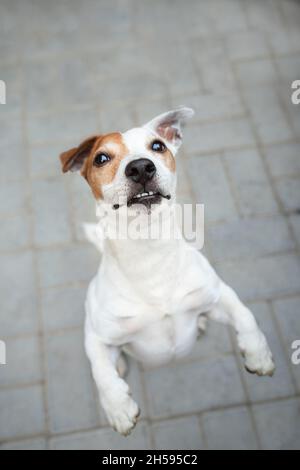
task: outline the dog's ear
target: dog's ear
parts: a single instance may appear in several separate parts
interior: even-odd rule
[[[186,120],[190,118],[194,115],[193,109],[186,107],[181,107],[174,110],[169,111],[158,116],[153,119],[143,126],[150,129],[167,141],[177,150],[181,144],[182,140],[182,128]]]
[[[81,169],[85,160],[89,155],[96,141],[100,136],[92,136],[81,143],[80,145],[62,153],[60,156],[62,166],[62,170],[64,173],[68,171],[76,171]]]

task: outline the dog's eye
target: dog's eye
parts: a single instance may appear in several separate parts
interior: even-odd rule
[[[164,152],[166,149],[166,147],[164,143],[159,140],[154,140],[151,145],[151,149],[156,152]]]
[[[93,164],[98,167],[103,165],[109,161],[110,161],[110,157],[106,154],[104,153],[100,153],[95,156]]]

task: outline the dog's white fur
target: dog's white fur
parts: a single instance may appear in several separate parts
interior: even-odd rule
[[[103,252],[100,268],[89,286],[86,303],[85,344],[87,354],[91,362],[92,372],[99,391],[100,400],[110,424],[123,435],[127,435],[136,424],[139,409],[131,394],[127,384],[118,372],[118,362],[122,350],[147,364],[161,364],[188,354],[196,341],[199,329],[205,317],[231,325],[235,328],[239,347],[245,358],[245,368],[259,375],[271,375],[274,370],[272,356],[264,336],[258,327],[253,315],[240,301],[234,291],[219,278],[204,256],[186,243],[183,239],[157,240],[127,240],[97,239],[97,232],[90,225],[87,229],[89,238],[96,243]],[[142,127],[133,129],[121,134],[129,153],[121,162],[113,182],[102,188],[104,201],[113,204],[117,202],[125,205],[130,189],[130,183],[123,172],[130,161],[143,156],[153,161],[157,169],[157,183],[164,192],[171,195],[171,199],[161,201],[162,210],[173,226],[176,226],[176,216],[172,209],[175,201],[176,175],[169,170],[160,157],[150,153],[146,144],[156,135],[161,124],[168,126],[174,131],[169,139],[162,139],[174,155],[181,144],[181,123],[194,113],[189,108],[182,108],[157,117]]]

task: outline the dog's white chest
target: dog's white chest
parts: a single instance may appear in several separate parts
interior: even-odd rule
[[[143,362],[152,365],[159,365],[184,356],[190,352],[197,337],[197,315],[194,313],[187,312],[173,315],[167,314],[157,322],[149,324],[132,337],[132,341],[125,346],[125,350]]]
[[[185,246],[178,256],[169,266],[165,261],[163,267],[166,271],[158,272],[154,278],[152,266],[144,277],[136,275],[136,281],[130,283],[115,269],[111,259],[105,265],[89,290],[87,308],[95,332],[104,343],[123,348],[140,361],[156,365],[184,356],[190,352],[198,334],[197,322],[199,314],[209,311],[219,298],[219,280],[215,273],[204,258],[197,252]]]

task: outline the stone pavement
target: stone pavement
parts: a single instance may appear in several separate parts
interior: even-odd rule
[[[6,341],[8,366],[0,366],[0,449],[126,449],[130,448],[217,449],[275,449],[300,448],[300,367],[291,363],[291,343],[300,336],[300,105],[291,104],[291,82],[300,78],[300,2],[295,0],[113,0],[65,0],[53,2],[26,0],[0,0],[0,78],[7,83],[7,105],[0,105],[0,255],[1,339]],[[81,221],[95,220],[93,202],[86,184],[78,175],[61,176],[58,154],[95,131],[124,130],[180,103],[196,108],[196,117],[185,130],[185,142],[178,161],[181,200],[203,202],[206,209],[206,234],[205,251],[224,279],[234,286],[255,313],[272,346],[277,366],[275,378],[257,378],[244,372],[232,332],[219,325],[210,325],[207,334],[185,361],[155,370],[146,370],[132,361],[129,380],[134,395],[142,409],[141,420],[130,438],[122,438],[108,427],[97,401],[89,366],[83,350],[83,302],[87,285],[98,265],[97,252],[83,240]]]

